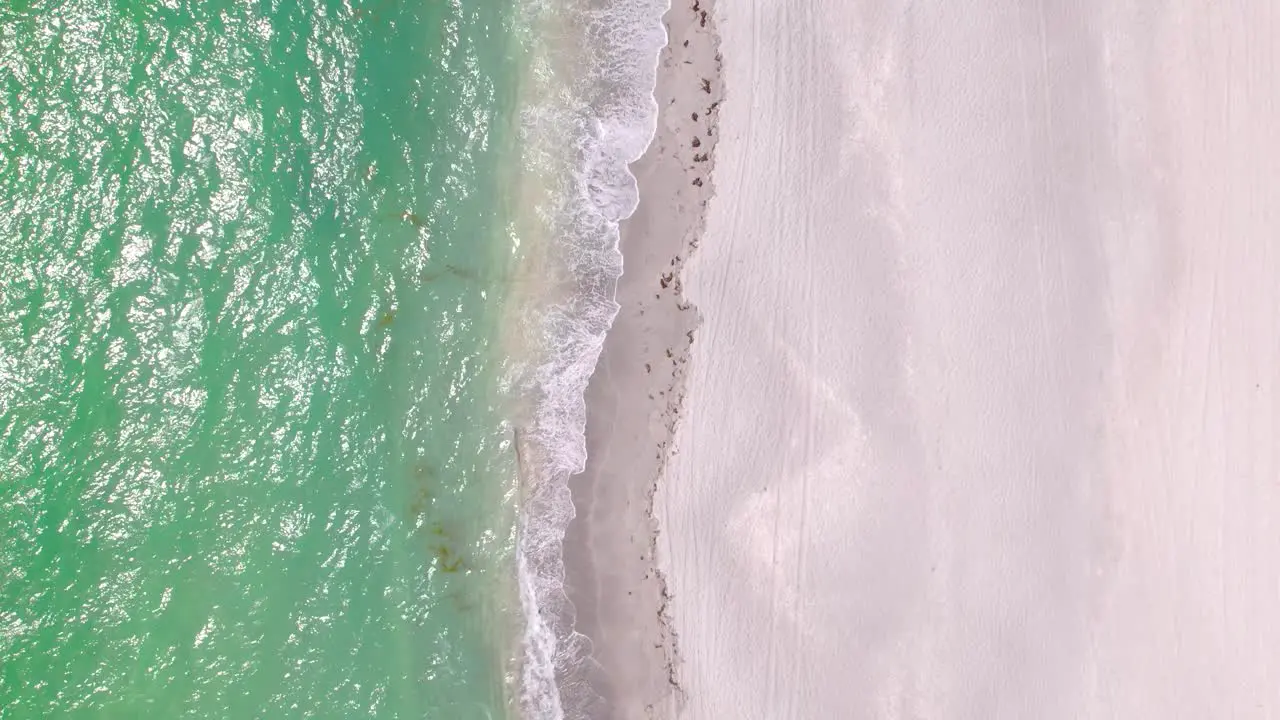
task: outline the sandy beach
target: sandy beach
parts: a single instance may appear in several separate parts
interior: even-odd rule
[[[613,717],[765,720],[847,718],[1021,719],[1025,718],[1280,718],[1280,461],[1280,296],[1280,69],[1271,50],[1280,20],[1265,4],[1139,1],[938,3],[760,0],[716,5],[676,0],[659,80],[660,133],[638,168],[642,206],[624,225],[622,308],[588,395],[588,468],[573,484],[579,513],[565,545],[579,628],[592,638]],[[688,142],[715,139],[710,179]],[[690,108],[720,99],[711,117]]]

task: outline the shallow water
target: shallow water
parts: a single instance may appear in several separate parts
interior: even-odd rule
[[[517,55],[509,38],[513,12],[508,1],[265,2],[214,0],[156,3],[70,0],[9,4],[0,11],[0,709],[2,717],[145,717],[478,718],[503,715],[509,690],[508,636],[516,606],[509,580],[514,541],[513,466],[498,381],[504,370],[497,329],[510,249],[499,163],[513,141]]]

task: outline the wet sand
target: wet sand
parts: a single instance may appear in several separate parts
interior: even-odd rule
[[[587,392],[587,464],[584,472],[570,480],[577,515],[565,535],[566,584],[577,611],[577,629],[591,639],[597,667],[593,683],[607,704],[601,719],[673,718],[681,701],[667,585],[658,568],[656,522],[653,516],[653,496],[669,456],[669,445],[681,412],[689,350],[698,321],[696,311],[684,300],[680,275],[701,234],[706,204],[713,192],[710,176],[722,88],[709,0],[695,4],[679,2],[665,17],[670,43],[660,56],[656,96],[659,106],[658,132],[645,155],[632,168],[640,187],[640,203],[634,215],[622,223],[621,242],[625,270],[617,291],[620,309]]]

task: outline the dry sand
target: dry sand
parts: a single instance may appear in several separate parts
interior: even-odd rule
[[[687,394],[657,498],[662,566],[668,568],[680,657],[674,669],[688,720],[1215,718],[1280,718],[1280,469],[1277,462],[1280,367],[1280,72],[1274,53],[1280,18],[1271,2],[1113,0],[940,2],[742,0],[717,7],[726,92],[707,229],[683,279],[704,321],[692,346]],[[647,165],[641,214],[627,226],[628,291],[592,396],[592,476],[575,486],[586,524],[576,537],[598,587],[577,591],[603,663],[626,706],[662,684],[634,673],[669,657],[671,641],[653,617],[662,591],[642,583],[650,558],[644,509],[668,418],[643,397],[669,380],[664,344],[687,325],[653,329],[639,319],[640,303],[669,303],[652,274],[679,246],[667,223],[691,206],[677,177]],[[663,370],[659,381],[635,368],[643,361]],[[632,605],[616,597],[624,589],[645,594]]]

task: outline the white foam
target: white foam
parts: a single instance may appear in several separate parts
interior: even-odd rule
[[[656,132],[657,106],[654,96],[658,54],[668,41],[662,19],[669,6],[667,0],[557,0],[528,6],[535,27],[569,28],[560,38],[537,41],[545,62],[534,71],[536,97],[523,116],[522,131],[528,168],[550,182],[551,200],[536,210],[553,245],[545,301],[526,316],[544,352],[536,367],[528,369],[524,389],[538,399],[525,438],[528,444],[524,498],[519,526],[518,563],[520,594],[526,617],[520,708],[526,720],[585,720],[603,713],[603,700],[592,688],[591,676],[600,670],[592,660],[590,640],[574,630],[575,610],[565,594],[562,547],[566,527],[575,514],[567,479],[583,469],[586,457],[584,392],[618,308],[615,298],[616,283],[622,272],[618,223],[633,213],[639,201],[635,178],[627,167],[644,153]]]

